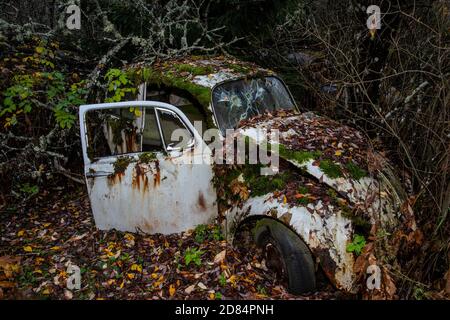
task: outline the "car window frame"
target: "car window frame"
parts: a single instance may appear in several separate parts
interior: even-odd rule
[[[134,157],[146,152],[144,151],[114,155],[102,157],[98,157],[91,159],[88,155],[89,140],[88,138],[87,129],[86,114],[90,111],[117,108],[135,107],[146,108],[152,108],[155,113],[158,124],[160,137],[163,143],[164,150],[160,152],[154,152],[170,155],[165,146],[165,142],[162,134],[161,127],[159,123],[159,116],[156,112],[156,108],[174,113],[191,135],[194,141],[193,144],[180,151],[184,153],[196,148],[203,139],[190,122],[186,115],[178,108],[172,105],[163,102],[155,101],[146,101],[138,100],[136,101],[131,101],[93,104],[80,106],[79,114],[80,128],[80,133],[82,145],[82,152],[85,165],[98,162],[99,163],[109,163],[113,160],[122,157]]]

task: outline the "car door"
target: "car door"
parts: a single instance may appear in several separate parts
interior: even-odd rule
[[[185,231],[201,224],[209,223],[217,216],[216,196],[212,183],[213,173],[211,165],[202,160],[209,151],[191,123],[179,109],[166,103],[147,101],[135,101],[131,102],[109,103],[80,106],[80,127],[86,183],[96,226],[102,230],[116,229],[122,231],[169,234]]]

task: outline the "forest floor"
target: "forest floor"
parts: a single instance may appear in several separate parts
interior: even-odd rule
[[[41,192],[24,206],[0,214],[0,299],[281,299],[341,299],[346,297],[325,282],[321,282],[317,292],[308,295],[296,296],[289,294],[264,264],[259,250],[249,242],[240,248],[232,246],[226,242],[216,226],[208,226],[180,234],[170,235],[150,235],[113,231],[100,231],[96,229],[85,188],[67,186]],[[81,290],[67,290],[68,269],[69,265],[79,266],[81,273]]]

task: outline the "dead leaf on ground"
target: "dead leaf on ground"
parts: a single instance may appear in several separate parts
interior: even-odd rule
[[[219,264],[223,262],[226,256],[226,250],[224,250],[222,251],[215,256],[214,261],[215,264]]]

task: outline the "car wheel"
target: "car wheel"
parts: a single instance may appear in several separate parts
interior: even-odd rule
[[[309,249],[296,233],[278,221],[271,219],[262,219],[258,221],[254,230],[254,238],[257,245],[263,249],[266,266],[275,272],[277,276],[288,288],[289,292],[296,294],[301,294],[314,291],[316,286],[314,262]]]

